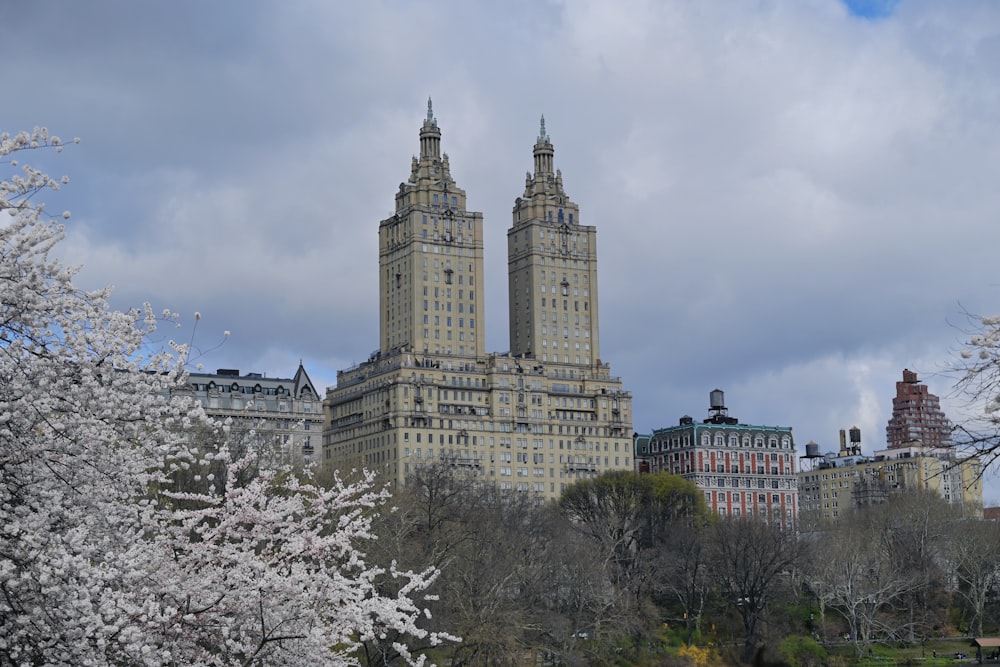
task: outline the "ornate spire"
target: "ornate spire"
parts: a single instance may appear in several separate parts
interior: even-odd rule
[[[431,98],[429,96],[427,104],[427,115],[420,132],[420,138],[421,148],[420,155],[422,161],[425,158],[440,158],[440,145],[441,133],[434,118]]]
[[[534,147],[535,178],[537,178],[542,175],[549,175],[553,174],[553,158],[554,150],[546,131],[544,114],[540,120],[540,126],[539,135]]]

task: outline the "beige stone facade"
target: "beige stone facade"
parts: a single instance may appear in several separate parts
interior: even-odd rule
[[[186,386],[174,392],[179,395],[188,395],[201,404],[209,416],[220,422],[229,420],[236,439],[254,447],[260,456],[263,464],[268,467],[282,464],[307,465],[314,462],[324,421],[320,396],[301,363],[291,378],[268,377],[260,373],[241,373],[235,369],[219,369],[214,373],[190,373]]]
[[[848,515],[854,508],[882,503],[892,494],[907,491],[934,492],[955,508],[964,518],[983,518],[982,466],[979,460],[962,458],[953,448],[907,446],[876,451],[872,456],[861,455],[860,451],[842,447],[839,453],[804,460],[803,470],[799,474],[800,512],[823,520],[836,521]]]
[[[543,121],[541,132],[534,147],[534,172],[527,175],[524,194],[515,201],[513,225],[508,232],[509,308],[511,354],[531,356],[544,361],[589,365],[600,359],[597,296],[597,244],[595,226],[581,226],[579,208],[564,192],[561,172],[553,169],[554,149],[545,131]]]
[[[420,156],[413,158],[409,180],[401,184],[395,198],[395,213],[379,225],[380,309],[380,351],[384,353],[405,350],[452,357],[477,358],[485,353],[483,306],[483,213],[467,211],[465,191],[457,186],[451,175],[448,156],[440,152],[441,133],[430,111],[420,132]]]
[[[614,469],[633,469],[631,395],[598,355],[596,229],[579,225],[579,208],[563,192],[561,173],[553,170],[553,148],[543,127],[534,151],[535,171],[514,207],[514,223],[508,234],[511,337],[509,353],[485,353],[483,214],[467,210],[466,194],[453,180],[447,155],[440,152],[441,133],[430,107],[420,133],[420,155],[412,160],[410,179],[399,186],[395,214],[380,224],[380,261],[381,346],[366,362],[337,373],[337,385],[326,392],[323,462],[343,473],[369,468],[396,485],[424,465],[444,464],[510,490],[532,493],[540,500],[556,497],[570,482]]]

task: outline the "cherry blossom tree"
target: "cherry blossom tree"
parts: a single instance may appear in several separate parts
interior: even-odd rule
[[[0,165],[8,172],[0,183],[0,400],[0,664],[147,665],[358,664],[354,653],[363,640],[388,634],[422,637],[429,646],[450,638],[421,629],[423,594],[437,572],[386,570],[367,564],[362,546],[371,538],[370,521],[388,499],[366,476],[354,485],[338,482],[325,489],[284,469],[260,470],[250,455],[232,456],[227,445],[228,425],[211,423],[198,405],[172,391],[184,383],[187,347],[170,342],[157,327],[177,325],[176,314],[156,314],[149,305],[125,312],[109,307],[110,289],[83,291],[74,285],[75,270],[51,257],[53,248],[65,237],[62,225],[37,200],[68,182],[19,163],[19,158],[36,150],[62,151],[62,142],[42,128],[30,133],[0,136]],[[387,597],[372,585],[376,576],[398,578],[397,593]],[[182,471],[206,482],[199,491],[178,487],[174,481]],[[426,661],[400,646],[400,656],[413,665]]]

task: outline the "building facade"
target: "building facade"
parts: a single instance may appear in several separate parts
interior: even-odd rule
[[[234,369],[218,369],[216,373],[193,373],[189,375],[187,389],[192,397],[202,405],[208,415],[218,420],[232,419],[231,424],[237,436],[258,449],[264,465],[284,464],[305,465],[315,461],[314,452],[318,447],[323,426],[321,398],[301,363],[292,378],[267,377],[259,373],[242,373]]]
[[[539,136],[534,148],[534,173],[527,174],[524,194],[515,201],[513,226],[508,230],[508,256],[510,348],[512,355],[536,358],[542,361],[587,366],[600,359],[597,288],[597,250],[596,227],[581,225],[579,207],[565,194],[561,171],[553,169],[554,149],[545,130],[543,117]]]
[[[916,372],[904,369],[902,381],[896,383],[896,395],[893,399],[892,414],[886,428],[886,437],[889,448],[898,448],[916,445],[932,448],[947,447],[951,445],[951,435],[952,425],[941,408],[939,396],[929,393],[927,385],[918,381]]]
[[[836,521],[857,508],[884,503],[890,495],[907,491],[936,493],[966,518],[983,518],[982,468],[979,460],[962,457],[951,447],[900,446],[875,451],[873,455],[862,455],[860,443],[860,432],[856,427],[851,429],[850,443],[846,445],[844,434],[841,430],[841,447],[838,453],[817,454],[817,445],[809,443],[799,476],[800,506],[803,513],[824,521]]]
[[[554,149],[543,124],[534,148],[534,173],[529,173],[524,194],[516,199],[508,239],[510,352],[485,353],[483,214],[468,209],[466,194],[452,178],[447,154],[441,154],[441,132],[428,101],[428,112],[419,133],[420,155],[412,159],[409,179],[397,189],[395,213],[379,224],[380,348],[365,362],[337,373],[337,386],[326,390],[323,463],[342,471],[368,469],[397,484],[424,465],[445,464],[506,489],[531,493],[542,499],[556,497],[571,482],[609,470],[632,469],[631,395],[598,355],[596,228],[581,225],[579,208],[564,192],[561,173],[553,170]]]
[[[756,517],[788,527],[794,526],[798,511],[798,493],[795,448],[791,427],[744,425],[736,417],[730,417],[724,403],[724,392],[715,389],[710,395],[709,417],[700,423],[687,416],[681,417],[678,425],[655,430],[652,434],[635,436],[635,456],[639,473],[669,472],[693,481],[704,493],[707,506],[720,516]]]

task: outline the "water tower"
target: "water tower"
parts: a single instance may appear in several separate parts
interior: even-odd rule
[[[825,458],[820,452],[820,445],[813,441],[808,441],[805,446],[805,455],[800,457],[800,464],[799,468],[801,472],[810,472],[816,464],[816,460]]]
[[[724,393],[721,389],[715,389],[710,392],[710,402],[709,415],[708,419],[704,420],[704,423],[721,424],[737,424],[739,420],[734,417],[729,417],[727,409],[725,406]]]

